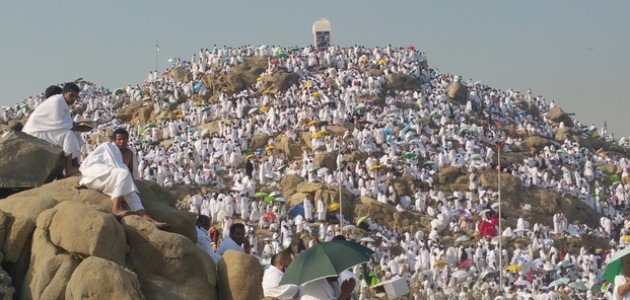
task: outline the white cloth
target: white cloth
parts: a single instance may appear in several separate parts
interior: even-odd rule
[[[39,132],[59,130],[65,129],[66,130],[71,130],[73,126],[73,122],[70,113],[70,108],[61,94],[50,97],[44,101],[32,112],[23,129],[25,133],[31,134],[35,132]]]
[[[357,280],[357,278],[355,274],[350,270],[349,269],[341,272],[339,275],[337,282],[339,285],[340,286],[346,281],[350,279],[354,279]]]
[[[232,238],[228,236],[223,239],[217,251],[217,255],[222,256],[225,252],[226,251],[231,249],[237,251],[244,252],[243,248],[236,243]]]
[[[616,276],[614,282],[613,296],[612,299],[615,300],[630,300],[630,292],[627,293],[623,296],[618,296],[617,291],[618,293],[618,288],[626,283],[626,279],[624,275],[622,274]]]
[[[138,195],[138,190],[131,174],[127,167],[123,162],[122,154],[118,148],[112,143],[103,143],[91,152],[84,160],[79,169],[82,174],[82,178],[79,183],[88,187],[88,188],[102,192],[108,195],[112,198],[123,196],[129,207],[133,211],[144,209]]]
[[[277,298],[282,300],[289,299],[299,299],[296,297],[294,298],[294,296],[298,295],[299,289],[298,285],[285,285],[279,286],[279,283],[282,277],[283,272],[274,266],[272,265],[265,270],[262,282],[262,285],[265,297],[272,297]]]
[[[22,131],[28,134],[63,148],[65,155],[72,155],[72,159],[80,157],[80,144],[79,139],[76,134],[72,131],[73,125],[73,121],[70,112],[70,108],[67,104],[63,96],[60,94],[48,98],[39,105],[30,115]]]
[[[341,293],[340,287],[335,283],[334,286],[330,284],[326,278],[322,278],[305,284],[303,284],[303,294],[300,300],[337,300]]]
[[[207,230],[204,230],[206,229],[200,227],[196,227],[197,234],[198,236],[197,247],[207,252],[215,262],[216,264],[220,258],[220,256],[216,253],[212,247],[211,242],[212,242]]]

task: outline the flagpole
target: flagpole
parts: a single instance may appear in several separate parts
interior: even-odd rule
[[[338,169],[338,175],[337,180],[338,178],[339,200],[339,205],[340,223],[340,227],[341,235],[343,235],[344,220],[343,216],[342,205],[342,195],[341,184],[342,186],[341,177],[341,165],[340,163],[337,165]],[[341,144],[343,141],[342,139],[339,143],[339,154],[343,153],[342,152]]]
[[[502,252],[502,226],[501,221],[502,217],[501,210],[501,163],[500,159],[501,157],[501,153],[502,143],[499,142],[497,145],[497,152],[498,158],[497,162],[498,168],[498,201],[499,205],[498,212],[499,216],[498,221],[498,235],[499,257],[499,274],[500,280],[499,287],[502,294],[503,291],[503,275]]]

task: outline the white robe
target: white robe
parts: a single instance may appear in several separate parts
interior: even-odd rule
[[[132,176],[128,168],[123,162],[122,154],[118,148],[112,143],[103,143],[91,152],[85,159],[79,168],[82,174],[80,184],[88,187],[88,188],[102,192],[108,195],[112,198],[123,196],[129,207],[133,211],[144,209],[138,195],[138,190],[135,184]],[[134,167],[134,173],[137,173],[137,167]],[[134,166],[136,160],[134,155]]]
[[[81,143],[79,137],[72,131],[73,125],[73,121],[70,112],[70,108],[67,104],[63,96],[60,94],[48,98],[37,107],[30,115],[22,131],[28,134],[63,148],[65,155],[72,155],[72,158],[78,158],[81,156],[80,149]]]

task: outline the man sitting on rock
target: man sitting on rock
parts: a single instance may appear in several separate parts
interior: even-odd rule
[[[166,228],[171,226],[169,224],[157,221],[150,217],[144,208],[138,195],[138,189],[134,182],[134,172],[137,177],[137,160],[133,151],[128,147],[129,135],[125,129],[120,128],[114,131],[112,138],[113,143],[104,143],[100,145],[89,154],[80,166],[80,170],[83,176],[79,183],[91,189],[102,192],[110,196],[113,202],[112,213],[117,216],[122,217],[135,214],[153,223],[159,228]],[[125,203],[128,208],[130,209],[125,209]]]
[[[79,130],[82,128],[74,123],[70,113],[71,107],[79,98],[79,87],[73,83],[66,83],[63,88],[61,94],[54,94],[56,91],[46,91],[47,95],[53,94],[39,105],[30,115],[22,131],[28,134],[58,146],[62,148],[66,157],[66,163],[65,170],[67,176],[75,175],[79,175],[79,170],[73,164],[73,159],[78,159],[80,156],[80,140],[73,130]]]
[[[283,251],[275,255],[272,260],[272,265],[265,270],[262,282],[263,289],[265,297],[270,297],[282,300],[289,299],[299,299],[299,294],[300,290],[299,286],[290,284],[279,286],[279,283],[284,273],[292,261],[291,255]]]
[[[230,249],[242,252],[244,252],[244,250],[241,246],[245,240],[245,227],[243,223],[235,223],[230,226],[229,231],[229,236],[225,237],[221,243],[217,252],[218,255],[221,256],[228,250]]]

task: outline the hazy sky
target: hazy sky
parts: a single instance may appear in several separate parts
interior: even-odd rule
[[[73,80],[78,77],[112,88],[141,82],[155,66],[155,40],[160,41],[159,68],[165,69],[169,57],[189,58],[199,49],[219,45],[237,46],[247,44],[307,45],[312,42],[311,25],[314,20],[324,16],[332,22],[332,42],[339,45],[388,45],[405,46],[410,43],[427,52],[430,66],[444,72],[463,76],[498,88],[525,91],[530,87],[534,93],[553,99],[567,111],[576,113],[577,119],[586,124],[600,126],[607,120],[609,130],[618,135],[630,135],[628,86],[630,88],[630,1],[582,1],[578,0],[530,1],[393,1],[345,0],[318,1],[233,0],[165,1],[160,0],[56,1],[0,0],[0,105],[9,105],[41,92],[50,84]]]

